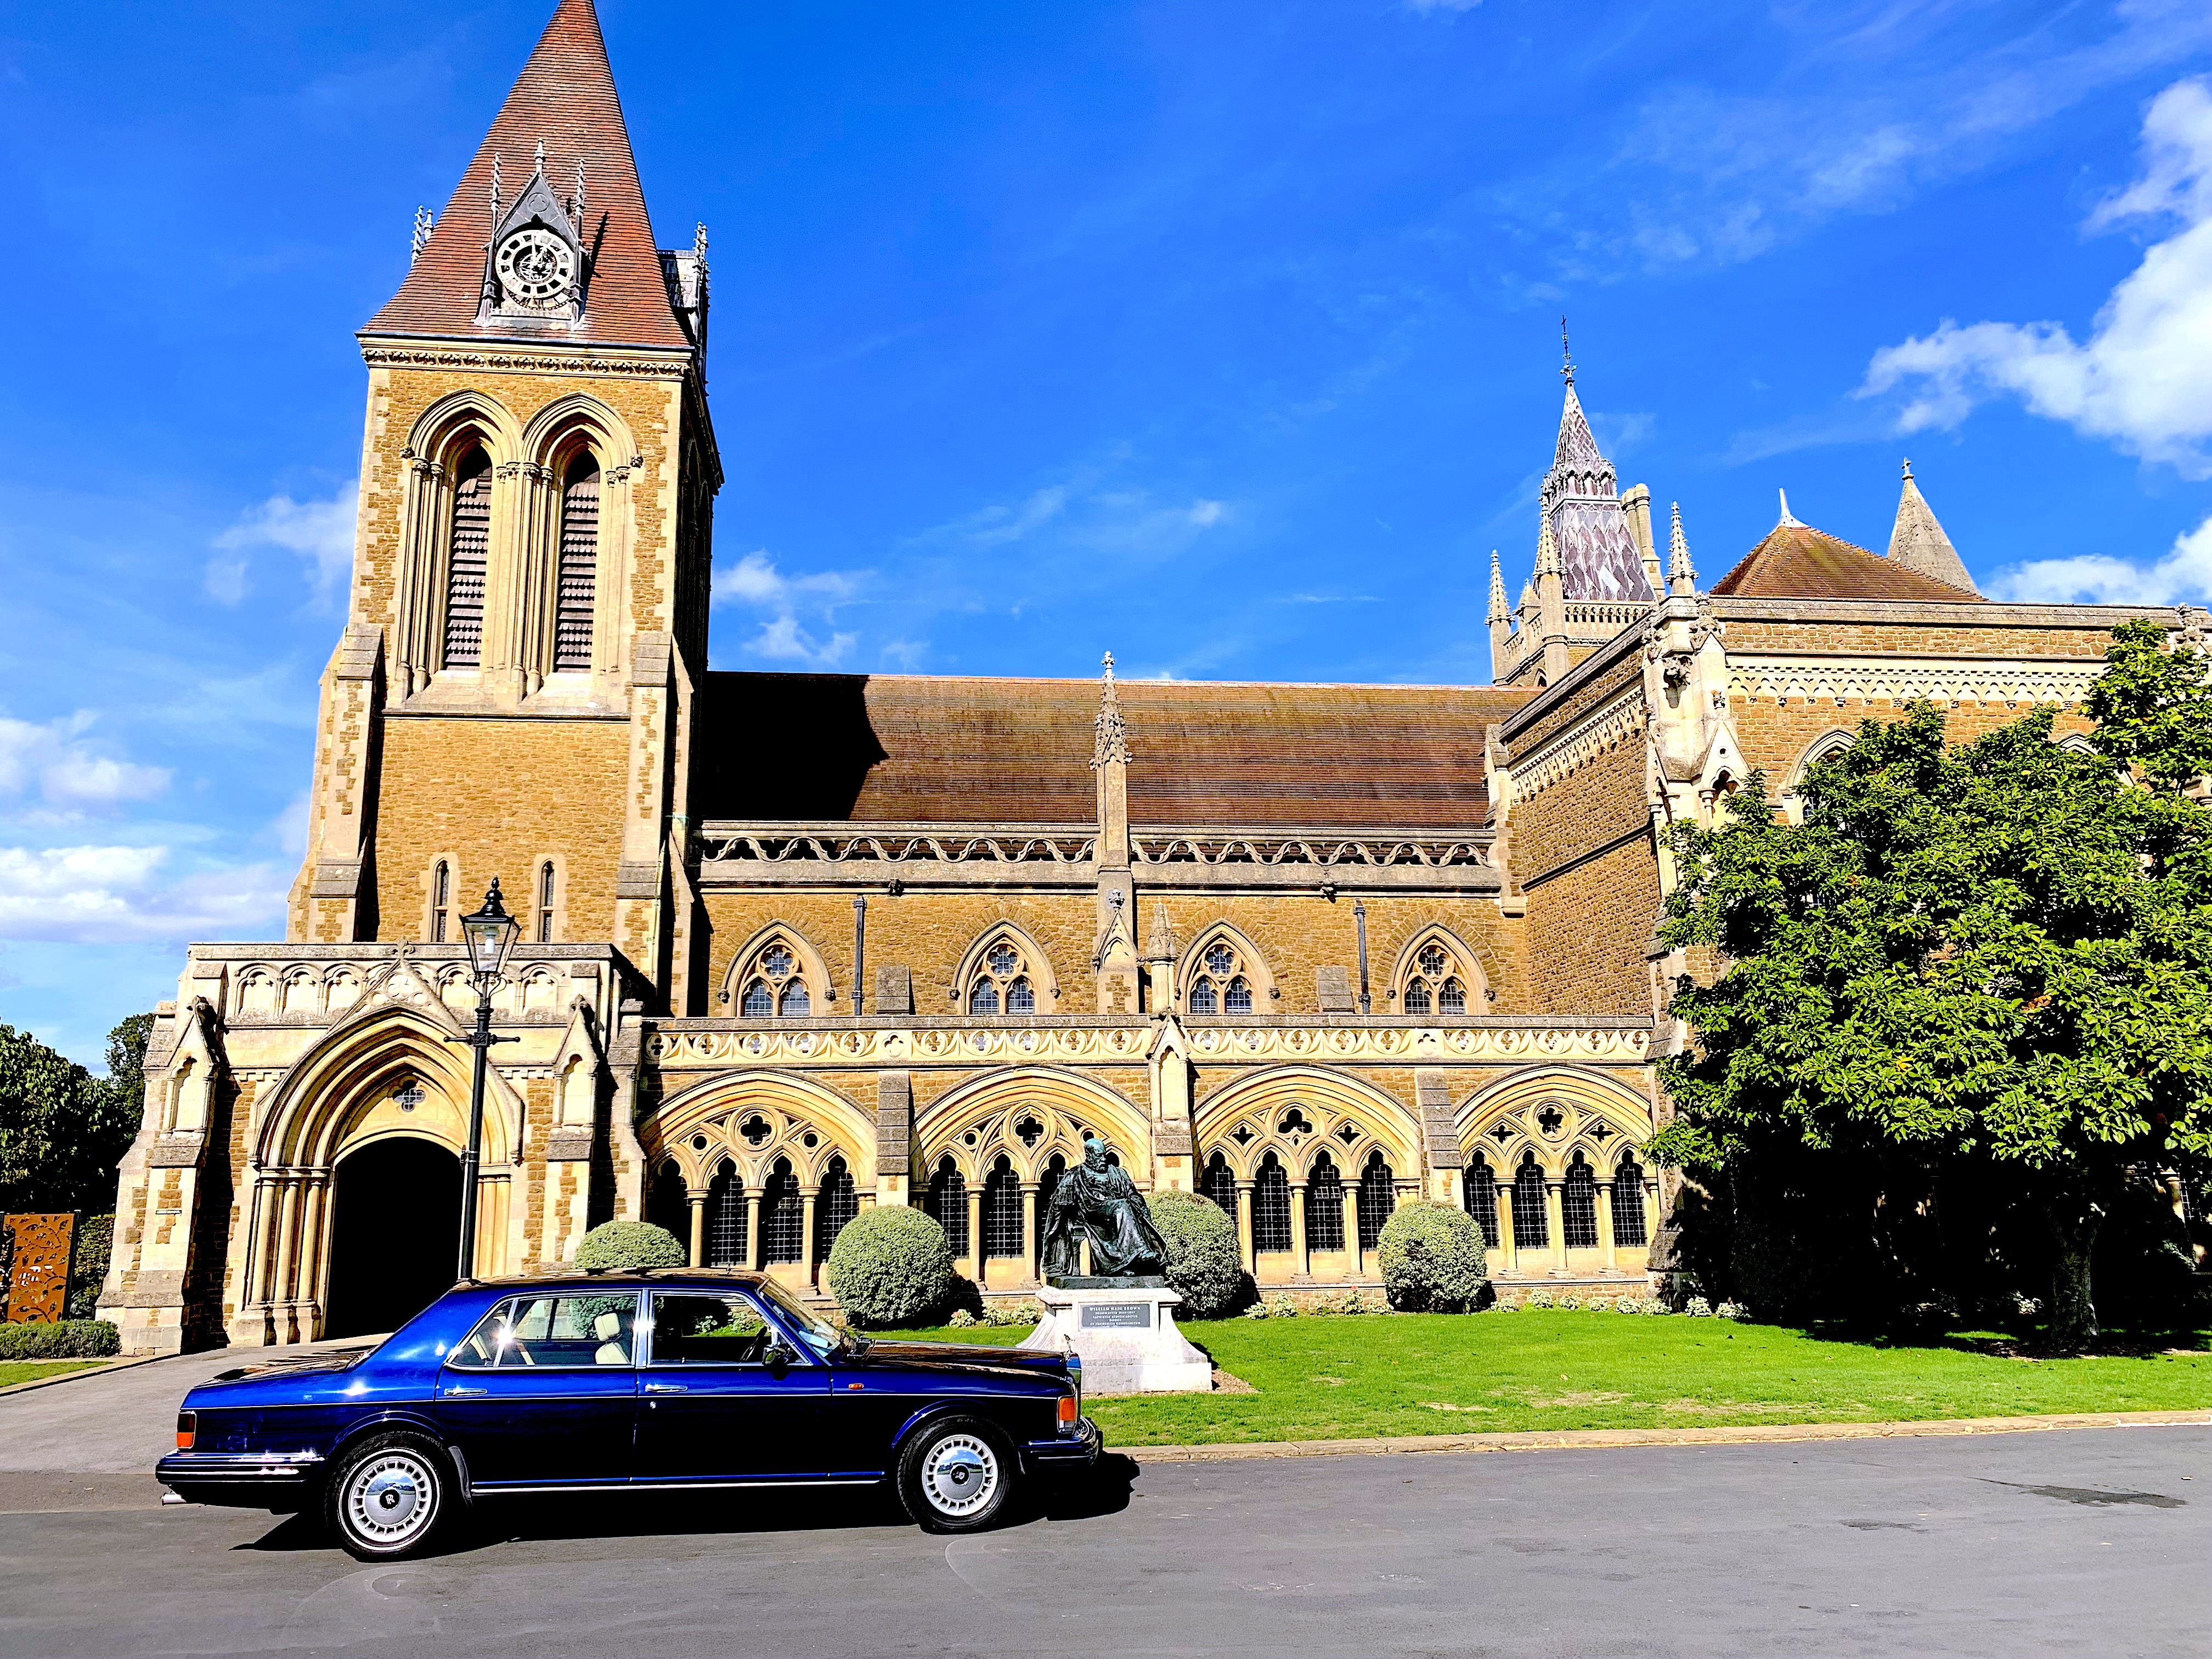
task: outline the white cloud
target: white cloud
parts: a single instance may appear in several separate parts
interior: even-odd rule
[[[2087,341],[2077,343],[2061,322],[1942,324],[1933,332],[1875,352],[1859,393],[1865,397],[1904,391],[1898,426],[1905,431],[1955,427],[1983,400],[2016,396],[2033,411],[2197,478],[2212,475],[2204,444],[2212,435],[2212,88],[2202,78],[2179,82],[2159,95],[2146,116],[2142,176],[2098,210],[2090,229],[2138,219],[2179,221],[2174,234],[2153,244],[2100,308]]]
[[[773,659],[802,662],[818,668],[834,667],[859,643],[857,633],[831,630],[825,640],[800,623],[801,613],[811,615],[826,629],[839,605],[856,598],[872,572],[822,572],[789,578],[781,574],[764,550],[757,550],[714,572],[712,603],[717,606],[740,603],[766,613],[759,633],[741,647],[751,654]]]
[[[243,514],[236,524],[213,539],[218,555],[209,562],[204,579],[207,592],[220,603],[234,605],[246,594],[248,562],[244,550],[266,545],[280,546],[301,556],[317,604],[326,604],[349,574],[353,556],[359,495],[357,479],[343,485],[329,500],[298,501],[285,494],[273,496]]]
[[[285,880],[271,866],[259,865],[201,872],[165,884],[159,878],[171,854],[166,847],[86,845],[43,849],[0,848],[0,939],[81,943],[183,940],[224,934],[267,923],[283,913]]]
[[[36,793],[50,806],[64,809],[112,806],[123,801],[148,799],[162,792],[172,776],[168,769],[139,765],[104,754],[81,738],[96,719],[88,710],[73,715],[43,726],[0,716],[0,796]]]
[[[1999,572],[1990,581],[1992,597],[2012,601],[2053,603],[2086,602],[2120,605],[2163,605],[2212,599],[2212,518],[2179,537],[2168,555],[2146,566],[2102,554],[2032,562]]]
[[[1407,0],[1407,9],[1418,14],[1428,14],[1439,12],[1457,13],[1475,9],[1482,3],[1482,0]]]

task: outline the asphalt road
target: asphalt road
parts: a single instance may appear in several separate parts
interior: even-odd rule
[[[50,1466],[114,1462],[154,1395],[173,1410],[172,1363],[136,1372],[131,1408],[100,1400],[133,1372],[0,1401],[0,1652],[15,1659],[74,1654],[685,1655],[1382,1654],[2205,1655],[2212,1642],[2212,1428],[2162,1427],[1833,1443],[1115,1466],[1018,1525],[953,1541],[921,1534],[870,1499],[763,1492],[733,1499],[507,1500],[434,1559],[364,1568],[304,1523],[252,1512],[161,1507],[145,1475]]]

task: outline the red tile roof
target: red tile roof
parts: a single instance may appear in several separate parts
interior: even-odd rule
[[[1097,681],[717,672],[708,676],[693,764],[698,816],[706,818],[963,822],[1090,823],[1097,814],[1095,775],[1090,766],[1101,691]],[[1127,776],[1130,818],[1139,824],[1473,829],[1490,810],[1483,762],[1486,731],[1536,694],[1522,688],[1122,681],[1118,684],[1132,751]]]
[[[1978,593],[1954,586],[1805,525],[1786,524],[1779,526],[1710,590],[1717,597],[1863,599],[1985,604]]]
[[[685,348],[691,343],[671,302],[592,0],[562,0],[399,291],[368,324],[364,332],[501,338],[501,329],[476,325],[491,226],[492,157],[500,156],[505,207],[512,205],[530,175],[537,144],[544,143],[547,178],[566,199],[579,159],[585,163],[586,210],[584,240],[593,258],[581,325],[555,335],[515,331],[514,338]]]

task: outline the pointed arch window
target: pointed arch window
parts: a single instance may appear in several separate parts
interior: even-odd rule
[[[660,1226],[688,1247],[690,1237],[690,1209],[687,1188],[678,1164],[672,1160],[664,1163],[656,1174],[647,1196],[647,1218],[653,1224]]]
[[[1233,1219],[1237,1213],[1237,1184],[1235,1176],[1222,1152],[1217,1151],[1212,1153],[1202,1172],[1199,1184],[1199,1191]]]
[[[1217,939],[1206,947],[1187,994],[1186,1006],[1193,1015],[1250,1015],[1255,1010],[1250,979],[1240,951],[1225,939]]]
[[[490,459],[482,446],[472,446],[454,465],[441,664],[447,669],[479,667],[481,662],[486,572],[488,561],[492,473]]]
[[[741,1018],[805,1018],[811,1013],[811,996],[797,951],[781,938],[771,939],[756,953],[740,977],[743,988],[738,1004]]]
[[[825,1261],[841,1231],[857,1215],[859,1205],[854,1181],[843,1156],[832,1156],[823,1173],[817,1194],[816,1210],[816,1261]]]
[[[1000,1155],[985,1181],[981,1206],[982,1254],[987,1258],[1017,1259],[1024,1255],[1023,1206],[1019,1179],[1006,1155]]]
[[[1001,936],[979,958],[968,994],[968,1011],[971,1016],[1027,1015],[1036,1012],[1036,990],[1025,951],[1011,938]]]
[[[1565,1246],[1570,1249],[1596,1249],[1599,1243],[1596,1212],[1596,1188],[1594,1174],[1581,1153],[1577,1153],[1567,1172],[1562,1192],[1562,1219]]]
[[[1343,1249],[1345,1243],[1342,1182],[1340,1174],[1328,1153],[1318,1153],[1309,1172],[1305,1205],[1306,1233],[1309,1249],[1333,1251]]]
[[[1480,1226],[1486,1248],[1495,1249],[1498,1245],[1496,1176],[1486,1157],[1477,1152],[1463,1171],[1462,1182],[1464,1206]]]
[[[803,1238],[803,1206],[796,1177],[788,1158],[778,1158],[764,1184],[761,1209],[763,1260],[767,1262],[796,1262],[801,1259]]]
[[[1047,1213],[1051,1197],[1066,1172],[1066,1158],[1056,1153],[1050,1159],[1046,1168],[1041,1172],[1036,1202],[1038,1214],[1041,1218]]]
[[[600,470],[595,457],[585,451],[570,462],[563,482],[560,538],[557,560],[553,667],[556,672],[584,672],[592,668],[599,518]]]
[[[453,886],[451,865],[441,859],[436,862],[432,873],[429,937],[432,943],[442,943],[447,941]]]
[[[724,1159],[710,1183],[707,1204],[706,1232],[706,1266],[743,1266],[745,1244],[745,1204],[744,1187],[732,1162]]]
[[[1516,1249],[1546,1248],[1549,1243],[1544,1174],[1531,1153],[1525,1153],[1514,1179],[1511,1198],[1514,1235]]]
[[[1431,940],[1416,951],[1401,992],[1401,1009],[1406,1014],[1461,1016],[1468,1012],[1467,984],[1469,976],[1464,972],[1455,952],[1438,941]]]
[[[1379,1150],[1371,1153],[1361,1172],[1357,1203],[1358,1229],[1362,1249],[1375,1249],[1383,1226],[1395,1209],[1396,1200],[1395,1174]]]
[[[924,1211],[939,1224],[946,1234],[951,1254],[957,1259],[969,1255],[968,1202],[964,1178],[955,1160],[948,1153],[930,1176],[923,1206]]]
[[[1267,1153],[1258,1170],[1253,1194],[1253,1239],[1255,1251],[1288,1251],[1291,1245],[1291,1210],[1287,1173],[1274,1152]]]
[[[1644,1247],[1648,1241],[1644,1200],[1644,1176],[1634,1157],[1624,1155],[1614,1174],[1611,1202],[1613,1242],[1617,1248]]]
[[[556,906],[556,875],[554,864],[548,860],[541,865],[538,886],[537,940],[542,943],[551,942],[553,939]]]

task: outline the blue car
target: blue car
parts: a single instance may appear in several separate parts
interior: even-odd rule
[[[933,1532],[972,1532],[1000,1517],[1023,1480],[1097,1462],[1102,1437],[1081,1409],[1081,1362],[1074,1355],[874,1340],[834,1328],[763,1276],[726,1269],[569,1273],[459,1285],[377,1347],[229,1370],[186,1395],[179,1413],[176,1450],[156,1464],[156,1477],[185,1501],[323,1514],[345,1547],[362,1559],[394,1559],[423,1548],[459,1507],[508,1494],[893,1484],[908,1515]]]

